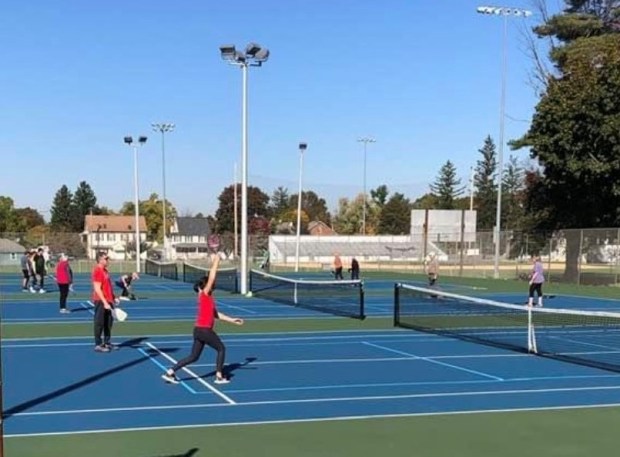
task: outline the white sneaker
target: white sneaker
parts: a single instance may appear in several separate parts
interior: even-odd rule
[[[121,300],[124,301],[130,301],[130,298],[128,297],[122,296],[118,298]]]
[[[36,293],[36,291],[33,287],[29,287],[31,288],[29,289],[31,293],[34,293],[32,294]]]
[[[227,378],[220,378],[216,377],[214,381],[215,384],[226,384],[230,383],[230,380]]]
[[[61,310],[60,308],[60,313],[63,314],[68,314],[72,312],[70,310],[66,308],[62,308]]]
[[[176,375],[175,373],[171,374],[168,374],[168,371],[161,376],[162,379],[168,383],[175,384],[179,384],[180,380],[179,379]]]
[[[41,290],[40,288],[39,293],[42,294],[46,293],[46,290],[42,289]]]

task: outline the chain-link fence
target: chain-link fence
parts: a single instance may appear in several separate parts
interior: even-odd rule
[[[422,236],[300,236],[299,265],[302,270],[330,270],[334,254],[338,253],[346,264],[355,256],[364,271],[397,271],[420,273],[424,272],[424,261],[430,252],[435,252],[440,260],[441,274],[446,276],[495,277],[495,236],[492,231],[463,234],[460,241],[454,241],[454,236],[444,236],[440,233],[429,233]],[[502,278],[527,278],[531,269],[531,254],[541,255],[548,281],[598,285],[612,285],[620,283],[620,228],[575,229],[536,233],[530,232],[505,231],[500,234],[498,274]],[[248,239],[248,261],[251,268],[268,266],[274,271],[286,271],[296,268],[297,238],[293,235],[251,235]],[[81,235],[77,233],[47,233],[35,234],[3,233],[0,238],[13,241],[26,248],[48,245],[52,253],[66,252],[72,259],[72,267],[76,273],[92,271],[93,261],[86,259],[86,252]],[[240,250],[240,238],[229,234],[222,236],[222,248],[228,256],[223,266],[237,266]],[[0,268],[5,271],[19,271],[19,258],[10,258],[8,253],[0,252]],[[188,260],[182,255],[172,257],[180,262],[185,260],[198,265],[208,265],[206,248]],[[113,272],[131,271],[135,266],[134,260],[114,260],[110,267]]]

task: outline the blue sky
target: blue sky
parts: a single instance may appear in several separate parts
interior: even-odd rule
[[[378,141],[367,148],[367,190],[383,184],[414,199],[424,194],[446,160],[452,160],[465,184],[487,133],[498,139],[501,62],[502,18],[476,14],[476,7],[487,2],[467,0],[219,0],[4,0],[0,24],[1,57],[0,102],[0,195],[12,196],[17,207],[30,206],[39,209],[47,219],[54,193],[64,183],[73,191],[82,179],[94,188],[100,204],[118,210],[124,201],[133,200],[133,153],[121,141],[126,134],[150,136],[139,159],[141,199],[162,190],[160,136],[151,130],[151,122],[174,122],[177,129],[166,137],[167,196],[181,213],[215,213],[222,188],[232,183],[235,163],[241,168],[241,71],[220,60],[219,45],[231,43],[243,48],[252,40],[269,48],[272,56],[263,67],[249,69],[249,182],[270,194],[279,185],[297,193],[300,140],[309,143],[304,159],[304,188],[317,191],[335,212],[338,197],[355,197],[363,188],[363,146],[355,140],[370,135]],[[513,119],[530,120],[537,98],[528,81],[532,67],[521,32],[523,19],[510,18],[506,114]],[[527,131],[528,122],[506,119],[506,141]],[[528,0],[517,0],[501,6],[532,7]],[[535,15],[527,20],[532,26],[541,20]],[[526,151],[517,156],[527,160]]]

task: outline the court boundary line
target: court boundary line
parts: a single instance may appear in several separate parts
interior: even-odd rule
[[[228,396],[219,390],[214,387],[199,376],[193,371],[187,367],[183,367],[182,369],[196,379],[200,383],[207,388],[231,405],[237,405],[237,402],[236,402]],[[174,364],[176,364],[177,360],[162,351],[151,343],[149,342],[144,343],[149,347],[154,350]]]
[[[360,342],[365,345],[379,349],[385,351],[405,356],[435,364],[446,367],[466,372],[487,378],[493,379],[497,381],[504,381],[504,379],[500,377],[479,371],[470,369],[456,365],[450,364],[443,362],[435,360],[431,358],[410,353],[372,343],[365,341]]]
[[[542,407],[502,409],[438,412],[371,415],[361,415],[330,417],[264,421],[252,421],[211,424],[193,424],[170,426],[135,427],[112,429],[89,430],[66,432],[52,432],[21,434],[5,434],[4,437],[8,439],[54,436],[132,432],[145,431],[172,430],[182,429],[244,426],[277,425],[303,423],[344,421],[355,420],[366,420],[400,418],[468,415],[479,414],[501,414],[526,412],[594,409],[602,409],[620,407],[620,403],[600,403],[602,404]]]

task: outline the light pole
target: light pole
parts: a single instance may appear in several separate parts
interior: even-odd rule
[[[367,161],[367,147],[368,143],[374,143],[377,141],[370,137],[364,137],[359,139],[356,141],[364,143],[363,175],[363,202],[362,225],[362,234],[365,235],[366,233],[366,203],[367,199],[366,192]]]
[[[476,11],[480,14],[502,16],[503,20],[502,56],[501,86],[499,136],[497,185],[498,189],[497,196],[496,212],[495,235],[494,276],[496,279],[500,277],[499,270],[500,246],[501,222],[501,210],[503,167],[504,131],[505,111],[506,85],[507,63],[507,46],[508,16],[528,17],[532,15],[531,11],[519,8],[486,6],[479,6]]]
[[[303,157],[304,153],[307,148],[307,143],[299,143],[300,158],[299,171],[299,186],[298,195],[297,216],[296,239],[296,244],[295,271],[298,272],[299,270],[300,240],[301,219],[302,199],[302,187],[303,165]]]
[[[138,146],[143,146],[147,140],[147,136],[139,136],[137,144],[134,143],[133,137],[129,136],[125,136],[124,141],[128,146],[133,147],[134,155],[134,195],[135,217],[135,237],[136,259],[136,272],[141,272],[140,263],[140,238],[139,215],[139,208],[138,163]]]
[[[163,188],[162,207],[163,219],[162,217],[163,239],[163,260],[168,259],[167,229],[166,198],[166,186],[165,151],[165,133],[174,131],[175,123],[152,123],[151,125],[154,131],[161,132],[162,167],[162,182]]]
[[[248,293],[248,212],[247,204],[248,197],[247,193],[248,175],[248,87],[248,66],[260,66],[269,59],[269,50],[255,43],[249,43],[244,52],[237,51],[234,45],[224,45],[220,46],[221,57],[230,64],[242,68],[242,167],[241,172],[242,176],[241,197],[241,237],[240,282],[240,293],[244,295]]]

